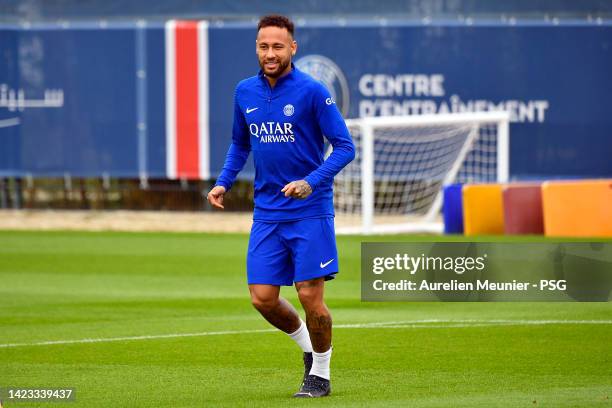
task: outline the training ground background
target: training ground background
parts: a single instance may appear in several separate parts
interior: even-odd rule
[[[83,407],[355,406],[408,407],[612,407],[612,305],[608,303],[364,303],[360,301],[360,242],[376,240],[400,241],[445,240],[449,237],[390,236],[386,237],[338,237],[341,271],[337,279],[326,286],[326,297],[334,319],[332,374],[333,396],[322,400],[295,401],[290,398],[300,385],[302,373],[301,351],[287,336],[271,328],[250,305],[245,279],[246,234],[136,232],[0,231],[0,387],[76,387],[76,401],[66,406]],[[294,288],[283,288],[283,295],[298,307]],[[55,404],[30,402],[4,406],[48,407]],[[522,241],[543,238],[517,238]]]

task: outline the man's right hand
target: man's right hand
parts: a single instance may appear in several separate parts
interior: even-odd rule
[[[220,209],[224,209],[223,202],[224,195],[226,191],[225,187],[221,186],[216,186],[211,189],[212,190],[208,193],[207,198],[209,202],[212,206]]]

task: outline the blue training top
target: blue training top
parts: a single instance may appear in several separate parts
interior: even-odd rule
[[[334,176],[355,157],[354,146],[349,132],[339,110],[324,85],[292,66],[292,71],[277,80],[273,89],[261,71],[258,75],[241,81],[236,87],[234,101],[234,119],[231,144],[221,173],[216,184],[229,190],[245,163],[251,150],[253,151],[255,169],[254,196],[255,206],[253,220],[258,221],[288,221],[334,215],[332,185]],[[305,199],[286,198],[281,190],[288,182],[305,179],[313,189],[313,193]],[[324,134],[334,148],[332,154],[324,161]]]

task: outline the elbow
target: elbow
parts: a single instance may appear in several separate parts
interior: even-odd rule
[[[355,159],[356,153],[355,149],[354,144],[350,143],[351,144],[345,144],[334,148],[338,150],[338,158],[342,163],[342,167],[347,165]]]
[[[352,162],[355,158],[356,156],[356,152],[354,144],[351,143],[350,147],[349,148],[348,163]]]
[[[355,159],[356,155],[355,147],[353,143],[350,143],[345,146],[343,150],[344,150],[345,154],[345,165],[349,164],[351,162]]]

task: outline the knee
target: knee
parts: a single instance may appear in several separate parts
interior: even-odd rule
[[[323,309],[323,300],[321,295],[318,291],[303,289],[298,292],[298,297],[301,303],[305,310],[310,311],[315,311]]]
[[[262,297],[252,294],[251,297],[251,302],[254,308],[261,312],[266,312],[271,310],[275,308],[278,303],[278,298],[270,297]]]

